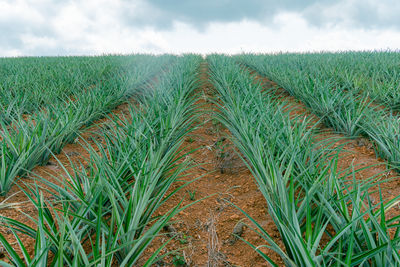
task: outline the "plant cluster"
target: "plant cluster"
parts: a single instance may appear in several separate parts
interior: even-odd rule
[[[346,52],[333,54],[328,53],[306,54],[251,55],[243,55],[236,57],[237,61],[249,66],[277,83],[292,95],[300,100],[329,127],[350,137],[366,136],[373,141],[378,155],[386,159],[395,168],[400,170],[400,142],[398,117],[391,112],[399,107],[400,99],[398,66],[400,62],[399,53],[389,52]],[[387,106],[380,106],[375,103],[385,104]]]
[[[302,117],[292,118],[289,114],[287,104],[277,100],[269,91],[263,91],[260,85],[254,82],[254,77],[244,70],[229,57],[213,55],[208,57],[211,80],[216,89],[217,97],[215,101],[221,111],[218,118],[232,134],[232,139],[252,173],[266,201],[269,213],[274,221],[284,245],[284,249],[280,247],[274,238],[259,224],[242,210],[255,225],[254,229],[265,241],[265,245],[257,247],[250,244],[270,265],[277,266],[275,262],[263,252],[263,247],[273,250],[281,256],[287,266],[388,266],[400,262],[400,229],[397,222],[399,217],[388,219],[384,214],[399,201],[395,198],[386,203],[381,198],[378,204],[372,203],[369,190],[376,186],[375,177],[365,181],[356,181],[355,171],[351,169],[344,173],[337,171],[338,150],[334,149],[325,141],[319,141],[315,138],[317,131],[311,121]]]
[[[91,157],[88,165],[73,165],[73,171],[64,170],[65,174],[58,183],[42,180],[46,189],[42,189],[36,184],[23,191],[38,211],[37,218],[31,218],[36,229],[12,219],[2,217],[2,224],[12,230],[23,254],[21,258],[9,242],[0,234],[0,239],[6,249],[12,265],[2,262],[2,266],[114,266],[133,266],[147,247],[174,214],[182,208],[178,205],[161,216],[155,213],[179,188],[166,194],[171,185],[189,166],[180,153],[180,147],[189,132],[196,117],[196,108],[194,92],[198,85],[197,72],[201,56],[186,56],[178,59],[168,70],[158,77],[158,82],[145,86],[136,106],[131,106],[129,115],[113,119],[103,132],[104,142],[97,141],[95,146],[86,145]],[[20,237],[21,233],[35,239],[35,250],[33,256],[29,255],[27,248]],[[163,247],[160,247],[142,266],[149,266],[157,260],[157,256]],[[51,201],[43,197],[41,190],[47,190],[52,196]]]
[[[12,119],[10,125],[0,121],[0,195],[6,195],[16,178],[27,174],[34,166],[46,164],[52,152],[58,154],[65,144],[73,142],[79,134],[85,127],[134,95],[144,94],[140,89],[152,76],[161,71],[163,66],[172,60],[170,56],[155,57],[140,55],[132,58],[121,59],[117,68],[110,65],[107,69],[114,68],[119,70],[108,74],[109,78],[96,81],[95,85],[89,90],[78,90],[70,97],[50,104],[44,109],[37,110],[27,118],[20,116]]]

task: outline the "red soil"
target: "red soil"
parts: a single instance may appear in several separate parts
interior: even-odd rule
[[[212,91],[207,74],[207,65],[203,62],[200,75],[203,83],[199,93],[205,96],[197,101],[208,111],[199,118],[196,128],[183,144],[183,154],[196,149],[186,158],[197,164],[187,175],[173,185],[171,191],[187,182],[199,178],[173,196],[157,213],[162,214],[174,207],[183,199],[183,205],[191,204],[190,194],[197,200],[204,199],[186,209],[174,217],[172,227],[167,228],[150,246],[143,257],[143,261],[164,242],[170,238],[166,234],[170,231],[176,232],[177,236],[164,248],[161,254],[170,253],[177,249],[181,250],[165,257],[163,263],[159,262],[158,266],[169,265],[181,255],[189,266],[221,266],[267,266],[266,262],[249,246],[242,241],[234,239],[232,233],[238,230],[237,225],[241,222],[250,224],[243,214],[229,203],[233,203],[244,210],[265,228],[272,237],[282,246],[277,229],[268,213],[266,203],[251,174],[238,157],[226,137],[230,134],[212,119],[213,112],[217,112],[214,106],[207,100]],[[357,173],[357,179],[365,179],[374,175],[384,173],[394,180],[382,184],[385,199],[400,195],[399,180],[394,172],[386,170],[383,160],[377,159],[370,142],[366,140],[356,139],[350,140],[322,126],[323,132],[317,138],[334,140],[335,146],[345,146],[338,164],[342,171],[353,165],[362,167],[377,165]],[[66,145],[62,153],[56,156],[61,163],[52,158],[49,165],[34,168],[33,173],[51,181],[56,181],[64,178],[60,163],[70,171],[71,167],[67,155],[75,162],[85,162],[89,157],[88,152],[78,143]],[[275,84],[264,77],[257,75],[256,79],[262,82],[265,89],[274,88],[274,92],[283,100],[291,104],[293,115],[303,115],[318,120],[304,105]],[[28,203],[25,194],[18,193],[9,202],[22,202],[19,207],[0,210],[1,214],[31,225],[28,219],[23,213],[35,217],[37,211]],[[240,230],[242,238],[257,246],[266,244],[261,238],[249,228],[245,226]],[[93,127],[79,138],[94,143],[90,140],[96,137],[94,131],[109,119],[103,119],[96,122]],[[111,113],[117,116],[127,112],[129,105],[123,104]],[[264,252],[280,265],[284,264],[276,253],[267,250]],[[33,240],[21,235],[22,240],[29,247],[29,252],[33,254]],[[15,242],[13,235],[4,228],[0,228],[1,233],[11,242]],[[225,159],[220,157],[218,141],[225,147]],[[24,183],[33,181],[28,178],[24,178],[16,183],[25,189]],[[400,212],[398,206],[388,212],[390,216]],[[10,193],[18,192],[19,188],[15,185]],[[378,193],[373,193],[374,200],[379,201]],[[49,193],[44,192],[44,197],[50,197]],[[137,265],[142,266],[140,261]]]

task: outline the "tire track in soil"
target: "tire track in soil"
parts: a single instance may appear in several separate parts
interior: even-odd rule
[[[198,149],[189,155],[190,160],[200,165],[190,170],[181,180],[172,185],[171,191],[198,177],[202,177],[178,192],[159,210],[159,214],[163,214],[176,205],[184,198],[182,205],[192,204],[189,192],[195,193],[195,200],[208,197],[181,212],[174,217],[172,227],[163,230],[163,235],[156,238],[149,248],[143,260],[170,238],[172,231],[176,236],[161,253],[161,255],[179,249],[183,250],[174,256],[176,260],[178,256],[184,259],[187,266],[268,266],[264,260],[249,246],[242,241],[233,239],[233,232],[240,233],[242,238],[257,246],[265,244],[261,238],[250,229],[239,222],[252,225],[240,211],[225,201],[230,201],[244,210],[268,230],[270,235],[277,238],[279,234],[267,210],[266,203],[249,170],[236,155],[226,136],[230,133],[212,119],[213,113],[217,111],[215,106],[208,100],[212,95],[213,89],[209,80],[207,62],[202,62],[199,73],[201,86],[198,92],[200,96],[197,104],[202,106],[203,113],[195,126],[195,130],[185,140],[182,153],[186,153],[192,150]],[[156,266],[173,266],[174,255],[172,254],[156,264]],[[221,146],[217,146],[218,141],[226,146],[225,159],[218,157]],[[271,251],[265,252],[280,264],[284,264],[278,255]],[[137,266],[142,266],[140,262]],[[283,244],[277,239],[278,243]]]
[[[335,133],[332,128],[325,127],[321,122],[317,125],[321,129],[321,133],[317,134],[317,140],[323,140],[327,139],[332,140],[333,147],[341,147],[343,148],[339,154],[338,171],[345,171],[353,165],[355,170],[371,166],[356,173],[356,178],[361,181],[374,176],[380,176],[384,179],[389,180],[381,184],[383,199],[388,200],[400,195],[400,181],[399,176],[396,171],[387,169],[385,160],[378,157],[374,151],[372,142],[365,138],[358,138],[350,139],[342,134]],[[299,115],[311,118],[313,121],[318,122],[319,118],[315,115],[299,100],[291,95],[283,88],[276,83],[263,76],[249,67],[242,67],[254,76],[255,81],[260,83],[265,90],[273,89],[272,93],[279,99],[288,103],[291,108],[291,112],[295,116]],[[388,219],[400,214],[400,205],[397,205],[387,212]],[[372,202],[379,203],[379,192],[372,192]]]

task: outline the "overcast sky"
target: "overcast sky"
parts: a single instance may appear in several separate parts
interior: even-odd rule
[[[227,53],[297,51],[400,49],[400,0],[394,0],[271,0],[113,0],[108,1],[104,0],[0,0],[0,56],[41,55],[74,55],[112,53],[171,53],[194,52],[200,53],[221,52]]]

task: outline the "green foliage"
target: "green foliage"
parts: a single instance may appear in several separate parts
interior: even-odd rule
[[[267,55],[243,55],[235,57],[237,61],[253,68],[270,79],[276,82],[291,94],[300,100],[328,126],[339,132],[351,137],[367,136],[375,143],[377,154],[388,160],[390,164],[399,170],[400,148],[399,144],[398,125],[396,117],[388,115],[392,111],[399,110],[400,104],[400,93],[399,88],[400,74],[399,70],[400,58],[398,52],[345,52],[341,53],[289,54]],[[385,104],[385,108],[376,104]]]
[[[11,119],[10,125],[0,121],[0,144],[1,148],[0,155],[4,159],[0,166],[0,195],[6,194],[17,177],[24,175],[37,165],[45,165],[51,153],[59,153],[65,144],[72,142],[86,126],[90,125],[95,120],[100,118],[133,95],[141,95],[144,84],[172,58],[168,56],[161,57],[139,56],[119,59],[118,71],[107,79],[102,80],[101,76],[94,86],[86,91],[82,88],[66,99],[49,104],[45,109],[38,110],[25,119],[21,115]]]
[[[176,253],[173,257],[173,265],[176,266],[186,266],[186,262],[183,255],[179,253]]]
[[[400,247],[398,216],[391,219],[385,217],[385,212],[399,202],[399,197],[385,203],[381,196],[379,204],[373,204],[368,192],[375,184],[376,176],[362,182],[354,180],[355,171],[351,169],[341,175],[337,168],[338,155],[339,149],[330,148],[329,140],[317,141],[315,124],[305,118],[291,118],[286,104],[279,101],[267,91],[263,91],[259,84],[255,84],[252,76],[228,57],[214,55],[208,57],[211,79],[217,91],[217,98],[215,102],[219,107],[221,113],[217,117],[232,134],[232,141],[240,151],[244,161],[249,167],[268,206],[268,211],[274,221],[284,245],[284,249],[279,246],[263,227],[248,215],[245,211],[241,210],[255,225],[254,229],[265,241],[265,246],[279,254],[287,266],[389,266],[400,261],[399,251]],[[249,243],[272,267],[278,265],[259,248]],[[396,234],[391,238],[389,229],[394,230]]]
[[[197,56],[186,56],[181,58],[165,72],[158,77],[159,82],[145,86],[142,96],[138,96],[139,105],[130,107],[129,116],[113,119],[103,133],[105,143],[98,142],[93,146],[87,145],[90,160],[87,165],[70,164],[73,170],[69,171],[64,167],[65,175],[56,183],[41,179],[54,201],[43,198],[40,187],[36,185],[30,186],[24,192],[38,211],[37,218],[31,218],[31,224],[26,224],[1,216],[1,223],[12,230],[20,247],[24,254],[22,258],[17,254],[15,249],[0,233],[0,240],[5,248],[13,266],[115,266],[133,266],[166,223],[181,209],[179,205],[162,215],[156,217],[155,213],[179,188],[167,194],[168,189],[189,167],[187,162],[181,160],[184,156],[179,155],[180,147],[192,129],[192,123],[197,118],[194,92],[198,85],[196,77],[197,69],[201,58]],[[26,253],[27,248],[20,237],[21,233],[35,239],[34,257]],[[154,262],[163,247],[160,247],[143,266],[149,266]],[[55,256],[49,258],[50,253]]]
[[[196,199],[196,190],[190,191],[191,190],[187,190],[187,192],[189,195],[189,199],[193,201]]]

